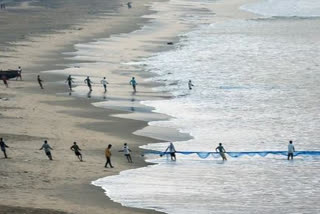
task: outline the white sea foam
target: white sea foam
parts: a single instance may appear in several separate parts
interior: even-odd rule
[[[319,17],[320,15],[320,1],[318,0],[260,0],[260,1],[253,3],[248,4],[241,7],[243,9],[254,13],[259,14],[266,16],[287,17]]]
[[[159,101],[145,101],[144,104],[155,107],[156,111],[174,117],[168,121],[160,121],[150,122],[151,126],[172,127],[191,134],[195,139],[183,142],[174,142],[177,150],[184,151],[212,151],[221,141],[229,151],[276,150],[286,150],[288,140],[293,139],[297,150],[319,150],[320,125],[319,98],[320,85],[319,68],[320,30],[317,20],[307,19],[263,19],[244,21],[230,21],[224,23],[200,26],[197,30],[183,35],[175,50],[160,53],[143,61],[144,68],[159,75],[151,80],[165,83],[156,90],[170,91],[176,98]],[[256,157],[244,157],[237,159],[231,159],[226,163],[211,159],[201,160],[196,156],[179,156],[177,162],[172,162],[166,158],[150,157],[152,162],[160,164],[140,169],[126,171],[114,176],[100,179],[93,184],[103,187],[111,199],[128,206],[152,209],[176,214],[195,213],[316,213],[320,211],[317,196],[320,192],[319,183],[319,158],[298,157],[294,162],[288,162],[282,157],[272,156],[264,158]],[[150,144],[145,148],[163,150],[168,143]],[[190,78],[195,86],[193,90],[188,90],[187,83]],[[307,199],[301,204],[301,198]]]

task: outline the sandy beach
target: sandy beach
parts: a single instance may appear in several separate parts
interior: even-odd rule
[[[42,92],[34,80],[39,71],[60,68],[67,62],[61,54],[63,52],[72,52],[74,43],[90,41],[95,38],[106,38],[112,34],[126,33],[138,28],[146,19],[141,19],[142,15],[151,13],[145,5],[146,1],[135,3],[133,10],[128,10],[125,3],[113,2],[108,5],[103,1],[96,1],[92,9],[97,14],[91,15],[79,15],[79,13],[88,13],[85,1],[79,2],[80,7],[73,5],[71,0],[69,5],[63,5],[55,9],[38,5],[29,7],[25,4],[11,6],[7,4],[7,11],[1,11],[0,16],[9,25],[0,25],[1,32],[5,32],[1,38],[1,69],[16,68],[19,64],[23,69],[23,81],[9,81],[9,89],[1,85],[0,101],[1,135],[9,147],[7,151],[9,159],[0,158],[0,188],[1,194],[0,213],[135,213],[154,213],[144,210],[127,208],[108,200],[102,189],[95,187],[89,183],[100,177],[116,174],[123,170],[145,166],[141,151],[137,146],[158,141],[150,138],[136,136],[131,133],[146,126],[146,121],[122,119],[109,116],[124,112],[93,107],[91,99],[57,96],[57,92],[67,92],[66,87],[54,83],[65,79],[64,75],[47,74],[43,76],[45,88]],[[104,150],[108,144],[112,144],[114,170],[103,168],[105,161]],[[122,147],[124,142],[128,142],[133,153],[134,164],[128,164],[123,154],[118,152]],[[38,151],[46,138],[53,149],[53,161],[49,161],[43,151]],[[75,140],[83,151],[84,162],[80,162],[69,148]]]
[[[117,174],[123,170],[146,166],[140,146],[165,140],[189,137],[185,135],[177,136],[177,131],[143,129],[148,121],[168,118],[165,116],[152,113],[149,107],[138,106],[143,109],[131,114],[115,104],[113,108],[97,108],[91,103],[101,100],[99,96],[101,88],[95,85],[91,100],[84,96],[76,97],[63,96],[68,91],[66,86],[62,84],[68,74],[50,72],[41,73],[46,88],[42,91],[35,80],[40,71],[63,69],[65,64],[71,63],[73,59],[66,59],[62,53],[74,51],[75,44],[93,41],[97,38],[107,38],[113,35],[128,33],[138,29],[152,18],[153,12],[150,8],[150,1],[145,0],[133,3],[133,8],[128,9],[125,2],[111,2],[106,7],[105,2],[97,0],[91,6],[82,1],[76,6],[70,1],[64,5],[60,1],[55,5],[26,4],[7,6],[7,11],[1,11],[0,18],[5,25],[0,25],[0,31],[4,33],[0,40],[1,55],[0,60],[0,69],[23,67],[23,81],[9,81],[9,89],[0,84],[0,135],[9,147],[7,151],[9,159],[0,158],[0,213],[112,213],[158,213],[156,211],[128,208],[113,202],[106,197],[102,189],[92,186],[91,181],[107,176]],[[109,50],[118,54],[109,58],[110,64],[105,73],[114,83],[109,86],[113,98],[132,99],[131,87],[127,84],[135,69],[134,65],[122,65],[121,62],[131,62],[150,55],[154,52],[171,48],[166,44],[175,40],[177,35],[192,26],[181,22],[172,22],[175,14],[161,11],[161,2],[158,2],[158,17],[168,15],[162,21],[163,27],[146,34],[133,34],[129,37],[118,37],[108,43]],[[138,105],[139,100],[160,99],[171,96],[152,91],[153,83],[141,81],[134,105]],[[245,0],[231,1],[228,6],[216,4],[217,21],[230,18],[231,14],[237,16],[250,16],[243,12],[233,13]],[[112,160],[115,168],[106,170],[103,166],[105,162],[104,151],[108,144],[112,144]],[[122,153],[117,152],[122,148],[124,142],[128,143],[132,151],[134,163],[129,165]],[[46,139],[53,148],[53,161],[49,161],[43,151],[38,150]],[[69,148],[75,140],[82,150],[85,162],[80,162]],[[145,72],[135,73],[140,79],[153,75]],[[150,137],[139,136],[132,133],[142,129],[139,133]],[[141,15],[151,15],[143,19]],[[157,139],[151,137],[158,135]]]

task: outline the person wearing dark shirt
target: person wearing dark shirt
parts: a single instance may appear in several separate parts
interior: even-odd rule
[[[9,148],[9,146],[7,146],[3,140],[3,138],[0,138],[0,146],[1,150],[4,154],[5,158],[8,158],[6,152],[6,148]]]
[[[37,80],[39,84],[41,89],[44,89],[42,84],[43,80],[39,77],[41,76],[39,74],[37,77]]]
[[[92,91],[92,84],[91,86],[92,81],[90,79],[88,75],[87,77],[84,81],[87,85],[90,91]]]
[[[219,153],[223,160],[227,160],[225,153],[226,153],[226,152],[223,146],[222,147],[222,143],[219,143],[219,145],[216,149],[216,152],[220,152]]]
[[[74,83],[73,78],[72,79],[71,75],[69,75],[66,81],[68,84],[70,92],[71,90],[72,92],[72,83]]]
[[[74,145],[70,147],[71,150],[75,152],[75,154],[81,162],[83,161],[82,158],[82,154],[80,152],[81,150],[75,141],[74,144]]]

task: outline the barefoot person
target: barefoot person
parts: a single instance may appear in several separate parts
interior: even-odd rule
[[[107,92],[107,84],[109,84],[106,79],[106,77],[105,77],[101,80],[101,84],[102,84],[104,88],[104,92]]]
[[[293,160],[294,152],[295,152],[295,148],[292,141],[290,139],[288,147],[288,160],[291,160],[289,159]]]
[[[17,75],[16,79],[17,81],[19,77],[21,81],[22,79],[22,69],[19,65],[18,70],[18,75]]]
[[[75,154],[81,162],[83,161],[82,158],[82,154],[80,153],[81,149],[79,147],[76,142],[73,143],[75,144],[71,146],[70,149],[75,152]]]
[[[43,80],[39,77],[41,76],[39,75],[37,76],[37,80],[41,89],[44,89],[42,84]]]
[[[118,151],[120,152],[124,152],[124,154],[127,159],[129,163],[133,163],[131,156],[131,151],[128,146],[127,143],[124,143],[124,145],[123,150]]]
[[[176,153],[175,155],[176,151],[175,148],[172,142],[170,142],[170,144],[166,149],[164,152],[165,154],[168,150],[169,151],[171,158],[172,161],[176,161]]]
[[[188,84],[189,90],[192,90],[192,87],[195,85],[193,85],[191,80],[189,80]]]
[[[132,76],[131,82],[130,80],[129,84],[132,85],[134,92],[136,92],[136,87],[137,83],[134,76],[133,78]]]
[[[84,81],[87,85],[90,91],[92,91],[92,85],[91,84],[93,83],[90,79],[88,75],[87,77]]]
[[[223,160],[227,160],[226,156],[225,155],[226,152],[223,146],[222,147],[222,143],[219,143],[219,145],[216,149],[216,152],[220,152],[219,153]]]
[[[47,140],[45,140],[43,145],[42,146],[39,150],[45,149],[44,150],[46,154],[50,160],[53,160],[52,157],[51,151],[49,150],[53,150],[47,142]]]
[[[112,146],[110,143],[107,148],[105,150],[105,155],[106,159],[105,168],[108,168],[108,163],[112,169],[113,167],[111,163],[111,154],[112,156],[111,152],[111,148]]]
[[[6,152],[6,148],[9,148],[9,146],[7,146],[3,140],[3,138],[0,138],[0,147],[2,152],[3,152],[6,159],[8,158]]]
[[[66,81],[68,84],[70,92],[71,90],[72,92],[72,83],[74,83],[73,78],[72,79],[71,75],[69,75]]]

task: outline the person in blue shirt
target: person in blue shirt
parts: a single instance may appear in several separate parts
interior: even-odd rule
[[[132,85],[134,92],[136,92],[136,87],[137,83],[134,76],[133,78],[132,76],[131,82],[130,80],[129,84]]]
[[[51,161],[52,159],[53,161],[51,151],[49,150],[53,150],[47,142],[47,140],[45,140],[43,145],[42,146],[39,150],[40,150],[44,149],[45,153]]]

